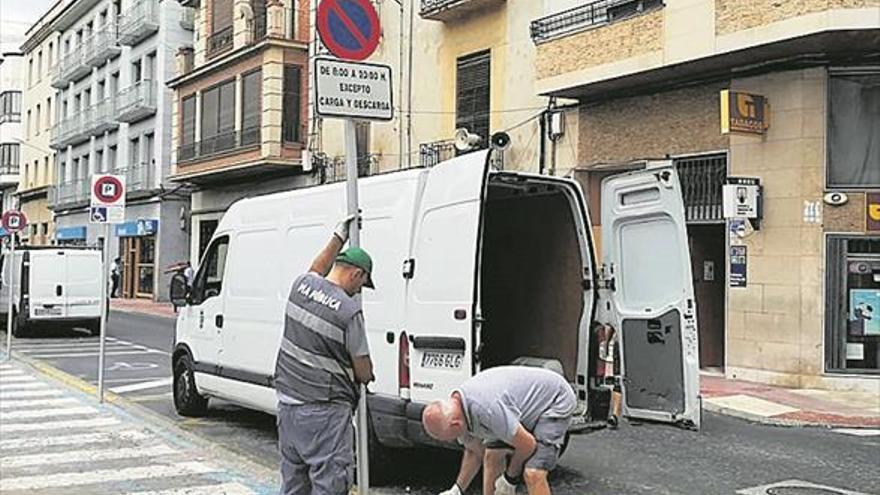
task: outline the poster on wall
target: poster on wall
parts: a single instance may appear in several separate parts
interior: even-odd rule
[[[850,313],[849,316],[849,334],[852,336],[868,336],[873,335],[880,336],[880,290],[874,289],[850,289],[849,294]]]
[[[735,287],[742,288],[747,287],[747,246],[730,246],[730,276],[729,281],[730,287]]]

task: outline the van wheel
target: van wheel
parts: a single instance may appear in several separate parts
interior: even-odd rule
[[[370,473],[370,484],[385,485],[393,481],[393,476],[395,472],[394,468],[399,466],[398,462],[399,450],[390,448],[381,444],[375,432],[371,418],[370,417],[368,430],[369,434],[368,441]]]
[[[12,318],[12,335],[16,337],[23,337],[27,329],[27,325],[20,316],[17,311],[13,311]]]
[[[206,412],[208,399],[198,393],[195,383],[192,361],[188,355],[183,355],[176,362],[174,366],[173,385],[173,397],[175,408],[179,415],[191,417],[203,416]]]
[[[101,322],[100,318],[95,320],[94,320],[88,324],[86,328],[87,328],[92,336],[99,336],[100,334]]]

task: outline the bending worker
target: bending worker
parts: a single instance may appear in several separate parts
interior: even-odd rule
[[[364,250],[354,247],[339,253],[347,238],[353,215],[338,225],[330,241],[313,262],[309,272],[300,276],[293,282],[286,308],[285,328],[276,362],[275,383],[279,403],[278,428],[282,481],[280,495],[347,495],[351,487],[353,467],[353,436],[352,413],[358,402],[358,388],[355,382],[366,384],[374,379],[360,303],[354,297],[364,287],[373,288],[371,276],[372,260]]]
[[[575,393],[562,375],[542,368],[514,366],[502,366],[486,370],[468,379],[447,400],[430,403],[423,412],[422,423],[427,433],[437,440],[448,442],[458,440],[465,448],[459,473],[454,486],[442,495],[462,495],[483,464],[483,495],[513,495],[518,482],[523,479],[530,495],[549,495],[548,473],[555,467],[576,405]]]

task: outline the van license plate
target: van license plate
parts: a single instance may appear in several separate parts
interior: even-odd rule
[[[461,369],[463,358],[463,353],[445,352],[426,352],[422,354],[421,364],[422,368],[445,369]]]
[[[61,315],[62,311],[62,307],[41,307],[43,308],[37,307],[39,308],[35,308],[35,316],[57,316]]]

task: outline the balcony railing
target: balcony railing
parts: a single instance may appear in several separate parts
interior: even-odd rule
[[[421,0],[419,14],[423,19],[446,21],[451,19],[460,17],[469,12],[482,9],[491,4],[503,2],[505,0]]]
[[[119,18],[118,38],[120,43],[124,45],[135,45],[140,41],[158,31],[159,25],[157,0],[139,0]]]
[[[109,130],[116,129],[119,123],[116,120],[115,99],[108,97],[83,112],[83,126],[85,134],[97,136]]]
[[[213,56],[233,47],[233,38],[234,32],[232,26],[230,26],[212,34],[208,39],[208,44],[207,51],[209,56]]]
[[[227,152],[235,151],[239,149],[259,145],[261,136],[261,127],[253,127],[237,131],[233,131],[217,135],[198,142],[183,144],[178,147],[177,152],[177,162],[180,163],[204,159]]]
[[[55,205],[59,205],[75,203],[86,201],[89,199],[89,184],[87,180],[80,179],[62,182],[55,186],[54,201],[51,202]]]
[[[187,30],[192,31],[194,30],[195,9],[191,7],[182,7],[180,13],[179,22],[181,27]]]
[[[530,27],[531,37],[534,43],[538,44],[586,30],[590,28],[626,18],[664,6],[662,0],[598,0],[532,21]]]
[[[117,43],[117,27],[115,23],[108,22],[93,33],[83,45],[84,54],[83,57],[84,62],[93,66],[100,66],[107,60],[116,56],[121,52],[121,48]]]
[[[126,183],[126,192],[133,192],[148,191],[154,188],[153,181],[154,175],[153,164],[144,162],[129,167],[121,168],[117,168],[114,173],[118,175],[124,175]]]
[[[7,164],[3,165],[0,165],[0,176],[7,175],[18,175],[20,172],[20,166],[16,164]]]
[[[57,149],[61,149],[88,139],[89,135],[85,130],[83,123],[84,118],[88,111],[74,114],[56,123],[50,133],[50,147]]]
[[[91,72],[92,68],[85,62],[83,45],[78,45],[73,49],[61,57],[53,70],[50,85],[55,88],[60,89],[66,88],[71,81],[75,81],[83,77]]]
[[[424,167],[431,167],[436,165],[443,161],[450,159],[456,156],[456,151],[453,140],[441,140],[427,143],[421,143],[419,148],[420,156],[420,165]]]
[[[130,123],[148,117],[156,112],[156,85],[154,81],[148,80],[142,80],[132,85],[120,92],[116,102],[117,109],[116,116],[119,121]]]

